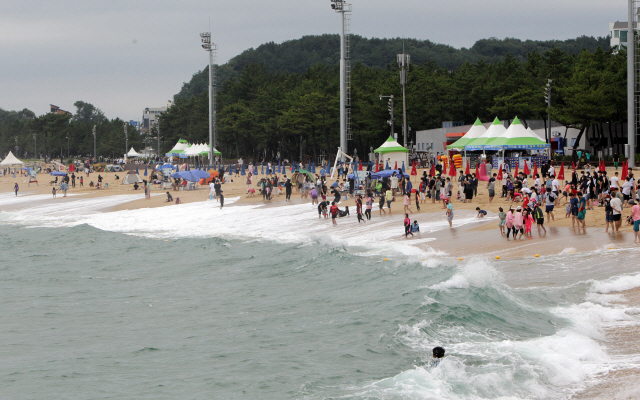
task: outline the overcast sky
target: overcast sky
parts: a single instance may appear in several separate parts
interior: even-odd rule
[[[263,0],[206,1],[202,0],[126,0],[95,1],[65,0],[52,1],[8,0],[3,3],[0,15],[0,108],[7,110],[29,109],[40,115],[48,112],[51,103],[74,113],[73,103],[80,99],[101,108],[108,118],[141,119],[143,108],[163,106],[193,74],[208,64],[207,54],[200,46],[199,32],[209,31],[209,17],[213,41],[219,44],[218,63],[222,64],[244,50],[271,41],[280,42],[312,34],[339,33],[340,17],[330,9],[330,0],[267,1]],[[490,37],[546,40],[573,38],[581,35],[607,36],[609,21],[626,20],[627,0],[482,0],[354,0],[351,32],[367,37],[401,37],[425,39],[458,47],[470,47],[476,40]]]

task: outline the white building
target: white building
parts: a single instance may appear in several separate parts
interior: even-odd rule
[[[142,124],[141,128],[143,132],[149,131],[151,128],[157,124],[157,116],[163,112],[166,112],[168,108],[170,108],[173,102],[169,100],[165,107],[153,108],[144,108],[143,115]]]
[[[627,45],[628,26],[628,22],[620,22],[616,21],[616,22],[609,23],[610,39],[610,48],[615,52],[622,47],[626,47]]]

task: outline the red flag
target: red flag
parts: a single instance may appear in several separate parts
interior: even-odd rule
[[[600,163],[600,171],[604,172],[606,169],[605,162],[603,159]]]
[[[397,160],[395,163],[394,170],[397,170],[398,169],[397,162]]]
[[[556,178],[559,180],[563,180],[565,179],[564,174],[564,165],[565,164],[561,163],[561,166],[558,174]]]
[[[374,173],[378,173],[379,171],[379,166],[378,162],[375,162],[375,169]]]
[[[435,163],[432,163],[430,171],[430,176],[435,176]]]
[[[530,172],[527,161],[525,159],[524,164],[524,171],[523,171],[526,176],[529,176],[530,174]]]
[[[469,175],[470,173],[470,168],[469,161],[467,161],[467,163],[465,171],[465,175]]]
[[[456,173],[455,164],[453,160],[451,160],[450,167],[448,175],[451,177],[455,177],[456,175]]]
[[[410,175],[416,175],[418,174],[417,172],[416,163],[414,160],[412,168]]]
[[[537,163],[535,162],[532,164],[534,165],[533,176],[535,177],[538,173],[537,167]]]
[[[624,180],[625,180],[628,175],[628,161],[624,161],[623,164],[622,168],[622,172],[621,179]]]
[[[359,163],[359,166],[358,171],[362,171],[362,163]]]
[[[502,164],[500,164],[498,173],[497,178],[497,180],[502,180],[503,178],[503,168]]]
[[[518,174],[519,162],[516,162],[515,172],[513,176],[516,177],[517,177]]]

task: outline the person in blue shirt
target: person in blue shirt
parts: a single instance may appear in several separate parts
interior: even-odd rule
[[[483,218],[487,215],[487,211],[483,210],[482,210],[478,207],[476,207],[476,211],[478,212],[477,217],[478,218]]]
[[[413,224],[411,226],[411,231],[414,233],[419,232],[419,225],[417,221],[418,220],[414,220]]]

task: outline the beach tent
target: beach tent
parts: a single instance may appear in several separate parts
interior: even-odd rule
[[[497,117],[496,117],[490,127],[480,137],[473,139],[464,147],[467,151],[471,150],[475,150],[492,149],[492,142],[506,132],[507,130]]]
[[[133,146],[128,153],[125,155],[129,158],[134,158],[139,157],[142,155],[140,154],[134,150]]]
[[[167,153],[166,152],[166,156],[170,157],[175,156],[179,156],[179,154],[183,153],[188,147],[189,146],[187,141],[182,139],[179,139],[178,141],[171,150]]]
[[[534,132],[530,127],[527,127],[527,131],[532,135],[534,135],[534,136],[539,138],[543,141],[545,141],[545,138],[543,137],[541,137]]]
[[[13,155],[11,151],[8,154],[2,162],[0,162],[0,166],[23,166],[24,162],[18,159]]]
[[[478,117],[473,125],[465,135],[452,144],[445,147],[448,149],[462,149],[474,139],[481,137],[487,130],[482,124]]]
[[[506,131],[501,135],[488,143],[492,148],[507,149],[542,149],[547,148],[550,146],[534,133],[526,129],[516,116],[512,123]]]
[[[142,183],[143,181],[137,173],[129,173],[124,176],[121,182],[121,184],[127,184]]]
[[[315,182],[315,179],[313,175],[310,171],[303,169],[299,169],[298,171],[299,173],[304,175],[308,177],[309,177],[310,182]]]
[[[408,163],[408,152],[409,150],[402,146],[390,136],[380,147],[374,150],[374,153],[378,153],[381,158],[385,158],[393,164],[395,161],[396,168],[393,168],[397,170],[397,164],[404,162],[405,164]]]

